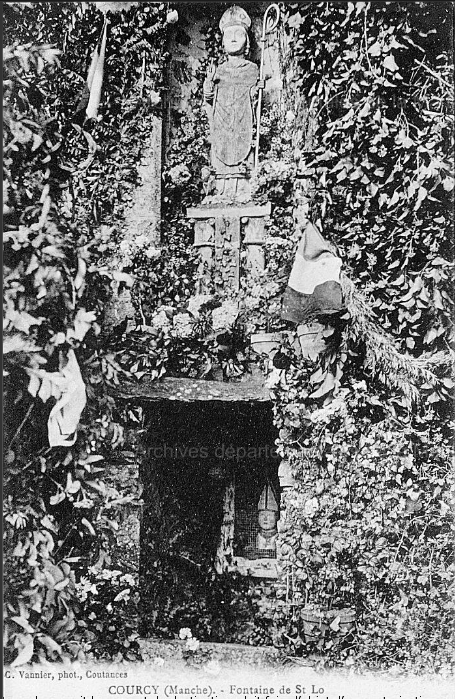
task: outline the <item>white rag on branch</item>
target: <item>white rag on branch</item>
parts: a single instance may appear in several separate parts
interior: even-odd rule
[[[76,433],[82,412],[86,404],[86,391],[74,350],[69,350],[67,357],[67,363],[61,368],[60,372],[47,372],[43,370],[30,368],[26,370],[30,378],[28,389],[32,396],[38,396],[45,402],[52,397],[57,400],[51,411],[48,420],[48,438],[50,447],[65,446],[72,446],[76,440]]]

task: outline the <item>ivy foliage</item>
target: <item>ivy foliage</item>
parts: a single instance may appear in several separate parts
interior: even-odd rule
[[[308,399],[302,404],[302,392],[309,389],[307,372],[288,372],[287,384],[276,389],[276,419],[280,427],[281,452],[294,471],[298,485],[287,495],[282,528],[282,553],[288,571],[297,582],[294,602],[305,608],[321,611],[351,608],[357,612],[356,634],[347,646],[331,638],[317,638],[318,649],[324,652],[326,661],[379,669],[394,667],[399,671],[449,671],[453,646],[453,607],[451,587],[454,573],[451,506],[453,491],[449,426],[443,427],[428,413],[411,420],[397,420],[396,415],[388,410],[385,397],[374,393],[364,382],[348,382],[328,405],[318,408]],[[299,655],[306,652],[303,620],[291,636],[290,650]]]
[[[123,246],[121,223],[137,179],[137,165],[152,117],[159,112],[166,65],[166,5],[145,3],[110,16],[105,89],[99,121],[85,123],[78,108],[92,49],[101,34],[104,18],[90,3],[9,3],[5,17],[5,227],[6,403],[13,408],[7,415],[5,472],[6,660],[21,664],[41,658],[81,657],[84,646],[96,657],[136,657],[133,629],[120,639],[109,636],[112,618],[134,613],[135,595],[125,577],[119,600],[110,598],[108,549],[117,529],[116,508],[124,498],[104,480],[105,462],[123,444],[123,424],[108,390],[122,372],[155,378],[167,373],[202,378],[239,378],[257,360],[248,350],[248,335],[255,330],[280,329],[279,303],[300,233],[292,214],[297,181],[312,193],[312,218],[338,247],[345,264],[348,314],[327,333],[328,351],[317,368],[296,357],[292,347],[282,346],[268,381],[274,397],[281,455],[295,473],[297,484],[283,500],[281,552],[296,586],[296,602],[322,609],[355,607],[358,621],[354,641],[338,643],[330,636],[306,643],[303,619],[289,613],[280,619],[283,642],[298,656],[316,648],[331,662],[370,667],[447,671],[453,610],[449,586],[454,571],[451,545],[448,396],[453,385],[448,374],[452,326],[450,221],[452,208],[452,93],[449,3],[282,3],[289,52],[285,73],[291,75],[285,113],[265,115],[264,136],[267,153],[258,176],[258,194],[274,203],[267,244],[267,272],[244,283],[244,313],[233,314],[232,301],[225,293],[194,303],[197,259],[188,249],[192,231],[182,212],[200,197],[200,167],[207,162],[208,148],[202,129],[202,65],[188,115],[171,114],[174,131],[163,175],[163,250]],[[88,401],[74,446],[49,449],[44,438],[49,413],[58,396],[50,377],[59,376],[73,350],[85,381]],[[141,332],[127,334],[119,327],[110,333],[98,322],[106,298],[136,275],[135,301]],[[48,386],[39,397],[29,392],[29,370],[48,372]],[[200,610],[179,608],[173,621],[162,633],[177,633],[178,622],[194,619]],[[210,608],[200,627],[209,638],[215,622]],[[216,33],[206,28],[210,56],[216,55]],[[120,251],[118,270],[109,269],[109,256]],[[93,603],[85,594],[92,584],[100,591]],[[220,590],[215,585],[208,595],[218,603]]]
[[[453,86],[451,76],[451,9],[449,3],[349,3],[345,6],[334,3],[313,3],[307,6],[292,5],[287,19],[296,71],[291,85],[308,96],[309,108],[318,125],[310,152],[301,152],[297,143],[295,154],[304,176],[310,177],[316,191],[317,211],[330,235],[339,247],[349,272],[367,295],[372,295],[375,313],[380,324],[397,338],[400,348],[418,356],[427,351],[446,350],[453,310],[450,296],[452,248],[450,230],[453,205],[453,150],[451,139],[453,124]]]
[[[344,290],[349,313],[326,332],[328,349],[318,368],[298,364],[273,377],[282,456],[294,472],[298,485],[287,495],[281,547],[289,574],[296,577],[300,604],[320,611],[348,607],[357,611],[356,633],[342,642],[329,634],[312,641],[330,662],[407,671],[449,671],[453,642],[453,605],[450,600],[453,575],[453,523],[449,515],[452,495],[450,398],[453,385],[449,372],[453,338],[451,284],[453,265],[450,230],[453,211],[452,134],[453,91],[451,75],[450,8],[446,3],[359,3],[294,3],[283,6],[289,45],[288,119],[293,125],[294,157],[306,197],[311,200],[311,216],[339,250],[345,266]],[[303,615],[290,634],[293,653],[307,653]],[[294,98],[297,90],[307,95],[303,105]]]
[[[103,99],[98,121],[85,122],[79,105],[92,52],[101,33],[104,17],[91,3],[11,3],[5,8],[4,90],[4,219],[5,400],[9,408],[6,418],[5,443],[5,609],[6,661],[18,665],[41,659],[83,658],[85,651],[100,657],[135,657],[129,639],[133,631],[125,626],[125,638],[106,637],[111,611],[96,600],[95,609],[82,603],[79,583],[91,564],[99,569],[110,564],[109,552],[118,528],[118,506],[130,500],[104,479],[107,460],[123,443],[124,422],[109,392],[121,371],[109,342],[100,341],[103,304],[121,283],[131,284],[131,276],[109,264],[132,188],[137,183],[137,166],[143,143],[143,129],[147,129],[160,98],[167,11],[164,5],[131,9],[126,13],[111,13]],[[69,359],[80,369],[88,400],[75,436],[55,448],[48,447],[48,423],[68,387]],[[57,415],[64,420],[63,407]]]

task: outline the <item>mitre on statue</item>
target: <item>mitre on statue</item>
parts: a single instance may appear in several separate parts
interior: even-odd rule
[[[273,490],[268,482],[264,487],[264,488],[259,499],[257,507],[258,511],[265,510],[278,512],[279,510],[278,506]]]
[[[220,21],[219,26],[222,33],[229,27],[234,26],[240,26],[247,30],[251,27],[251,19],[243,8],[234,5],[227,10],[223,15]]]
[[[276,498],[270,485],[267,483],[262,492],[258,502],[258,520],[259,530],[256,537],[256,548],[262,550],[268,551],[274,554],[276,553],[277,531],[277,520],[279,517],[279,510]]]

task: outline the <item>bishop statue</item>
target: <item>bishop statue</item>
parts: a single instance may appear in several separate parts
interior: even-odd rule
[[[247,59],[249,48],[248,30],[251,26],[251,20],[245,10],[238,6],[232,6],[223,15],[220,22],[226,61],[215,68],[211,68],[204,83],[204,97],[210,122],[211,163],[214,174],[216,191],[211,200],[215,202],[248,202],[250,198],[249,178],[253,167],[254,155],[253,149],[255,100],[259,86],[259,70],[256,64]]]

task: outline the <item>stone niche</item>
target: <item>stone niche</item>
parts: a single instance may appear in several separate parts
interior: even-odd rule
[[[141,635],[161,635],[164,630],[177,634],[181,626],[200,627],[206,617],[211,628],[203,640],[242,642],[251,619],[241,617],[236,621],[229,610],[230,601],[238,585],[243,586],[246,600],[248,588],[263,602],[268,596],[271,609],[277,591],[274,582],[277,576],[277,548],[271,545],[267,550],[258,548],[258,509],[264,506],[264,488],[268,488],[269,507],[274,507],[278,519],[280,498],[278,471],[280,461],[275,449],[276,436],[270,402],[241,402],[204,401],[183,403],[169,401],[153,407],[147,432],[146,454],[141,466],[141,480],[143,484],[143,511],[140,539],[140,580],[142,616]],[[274,505],[270,506],[270,494],[273,489]],[[238,583],[239,575],[245,582]]]

